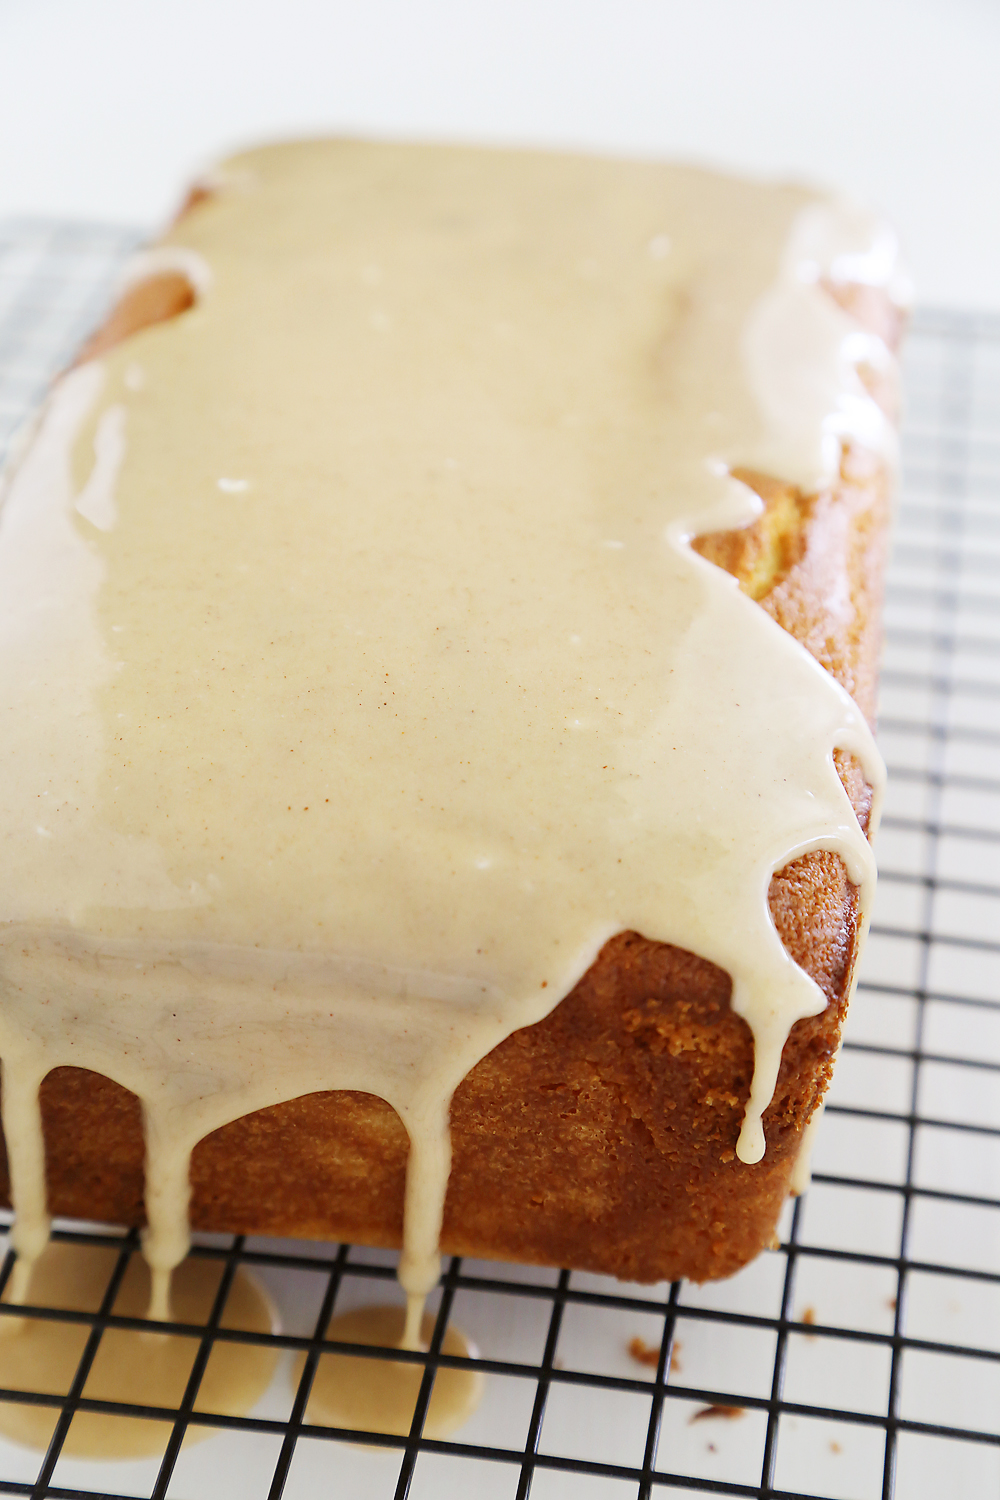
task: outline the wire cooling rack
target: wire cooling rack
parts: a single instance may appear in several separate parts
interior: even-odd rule
[[[432,1304],[437,1319],[416,1406],[410,1436],[354,1434],[319,1425],[308,1408],[309,1386],[332,1314],[396,1296],[393,1255],[351,1247],[202,1236],[193,1254],[218,1262],[218,1294],[205,1326],[176,1325],[190,1344],[190,1379],[177,1410],[151,1410],[88,1399],[87,1377],[105,1329],[132,1323],[113,1311],[135,1235],[63,1224],[60,1239],[112,1247],[110,1280],[97,1313],[34,1310],[86,1340],[70,1389],[52,1394],[0,1389],[0,1400],[45,1407],[53,1436],[45,1454],[0,1439],[0,1493],[68,1497],[115,1495],[193,1500],[296,1500],[393,1497],[397,1500],[628,1500],[712,1494],[791,1500],[977,1500],[1000,1491],[1000,404],[1000,319],[927,312],[916,317],[905,364],[908,399],[903,496],[888,598],[881,740],[892,775],[879,850],[882,873],[876,918],[815,1158],[813,1187],[784,1213],[780,1245],[727,1283],[638,1287],[591,1275],[451,1260]],[[0,228],[0,452],[107,301],[116,270],[137,236],[115,228],[21,223]],[[277,1377],[252,1414],[239,1420],[201,1409],[198,1384],[219,1342],[270,1343],[283,1353]],[[452,1318],[477,1342],[488,1387],[480,1411],[448,1442],[422,1436],[435,1369],[463,1362],[439,1351]],[[102,1464],[66,1456],[62,1447],[77,1412],[94,1409],[162,1419],[162,1450],[155,1458]],[[248,1267],[267,1288],[279,1313],[281,1333],[261,1336],[226,1328],[226,1297],[237,1266]]]

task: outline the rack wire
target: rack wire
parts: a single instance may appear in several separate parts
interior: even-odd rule
[[[192,1253],[218,1265],[218,1292],[205,1325],[170,1325],[191,1344],[190,1376],[177,1408],[153,1409],[89,1398],[87,1378],[106,1329],[142,1325],[115,1312],[117,1290],[138,1242],[134,1232],[62,1223],[57,1238],[109,1249],[109,1279],[100,1307],[89,1313],[31,1307],[24,1315],[83,1329],[83,1355],[66,1391],[0,1390],[0,1402],[44,1407],[53,1419],[46,1453],[0,1439],[0,1493],[69,1499],[108,1494],[164,1500],[306,1500],[312,1496],[509,1500],[637,1500],[710,1494],[772,1500],[905,1500],[1000,1493],[1000,406],[1000,319],[927,310],[916,316],[907,351],[903,497],[888,593],[880,739],[891,771],[876,918],[818,1148],[812,1189],[785,1210],[779,1247],[724,1284],[639,1287],[588,1274],[450,1260],[437,1295],[430,1351],[406,1356],[424,1370],[409,1435],[357,1433],[325,1426],[309,1406],[310,1388],[333,1312],[396,1296],[393,1255],[354,1247],[202,1235]],[[99,317],[135,233],[107,226],[18,223],[0,227],[0,459],[56,371]],[[199,1405],[199,1387],[215,1346],[223,1342],[270,1344],[283,1356],[269,1392],[247,1417],[224,1416]],[[440,1347],[452,1318],[475,1338],[489,1385],[481,1410],[449,1441],[422,1432],[436,1370],[464,1364]],[[162,1421],[162,1449],[154,1458],[97,1464],[63,1451],[77,1413],[95,1410]],[[226,1298],[238,1267],[249,1268],[268,1290],[280,1315],[280,1332],[256,1335],[226,1326]]]

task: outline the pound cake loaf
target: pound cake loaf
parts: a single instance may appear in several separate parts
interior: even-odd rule
[[[881,765],[872,740],[883,554],[893,474],[894,344],[901,318],[891,240],[863,213],[800,188],[749,183],[685,167],[529,153],[318,140],[257,150],[230,161],[198,191],[162,243],[136,260],[115,312],[57,386],[9,482],[0,520],[3,886],[0,896],[0,1049],[13,1243],[26,1263],[41,1251],[52,1213],[144,1225],[146,1258],[167,1274],[195,1228],[340,1239],[403,1248],[399,1277],[413,1296],[434,1284],[438,1251],[566,1265],[642,1280],[729,1275],[769,1243],[836,1052],[870,899]]]

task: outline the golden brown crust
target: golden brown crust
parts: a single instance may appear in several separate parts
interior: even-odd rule
[[[771,1241],[806,1123],[827,1085],[842,1025],[855,955],[855,893],[837,856],[814,852],[773,876],[769,893],[772,916],[785,945],[827,994],[826,1010],[795,1025],[784,1048],[776,1092],[764,1117],[768,1152],[755,1167],[737,1161],[734,1150],[754,1066],[752,1034],[729,1006],[730,980],[721,969],[683,950],[626,932],[607,942],[592,968],[546,1019],[509,1037],[474,1068],[455,1093],[452,1108],[453,1162],[441,1245],[448,1252],[581,1267],[635,1279],[712,1278],[732,1273]],[[217,1130],[196,1147],[192,1163],[192,1224],[197,1228],[399,1244],[407,1147],[406,1131],[390,1106],[368,1094],[318,1093],[258,1112]],[[838,485],[811,497],[765,475],[740,473],[766,503],[753,528],[698,539],[698,551],[725,568],[851,692],[870,719],[874,711],[888,491],[885,469],[862,453],[847,453]],[[140,1103],[119,1085],[77,1068],[58,1068],[41,1087],[50,1205],[55,1213],[136,1225],[143,1220],[143,1150]],[[134,300],[119,308],[89,347],[91,354],[154,320],[151,301]],[[872,796],[856,763],[838,756],[838,768],[864,827]],[[160,318],[181,310],[175,293],[159,288]],[[887,298],[877,315],[891,332]]]
[[[189,279],[180,271],[164,270],[140,280],[124,292],[106,320],[84,346],[77,357],[77,364],[97,358],[140,330],[178,315],[192,307],[196,300],[196,293]]]
[[[853,697],[870,722],[874,724],[878,665],[881,649],[881,596],[890,508],[890,499],[884,467],[865,453],[851,450],[844,455],[838,484],[811,497],[781,481],[749,471],[735,471],[764,501],[762,517],[745,530],[711,534],[694,540],[693,546],[704,557],[729,571],[777,623],[798,639]]]

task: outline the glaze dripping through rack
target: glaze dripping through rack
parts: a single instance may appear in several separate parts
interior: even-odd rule
[[[350,1434],[318,1424],[308,1406],[309,1385],[330,1319],[356,1306],[393,1297],[395,1256],[353,1247],[200,1236],[194,1254],[218,1267],[216,1299],[205,1325],[178,1327],[191,1342],[190,1375],[176,1408],[144,1411],[89,1398],[86,1381],[106,1329],[135,1323],[115,1313],[116,1292],[138,1237],[92,1226],[58,1223],[57,1240],[108,1247],[109,1280],[99,1308],[85,1313],[19,1308],[16,1314],[61,1322],[83,1351],[66,1391],[0,1391],[0,1402],[41,1407],[52,1416],[47,1453],[0,1440],[0,1494],[309,1500],[309,1496],[582,1500],[709,1494],[776,1500],[917,1500],[943,1494],[988,1495],[1000,1486],[1000,777],[1000,319],[929,311],[917,314],[904,361],[907,393],[902,500],[888,594],[880,737],[891,778],[879,849],[882,877],[870,944],[817,1151],[813,1188],[783,1216],[780,1246],[728,1283],[640,1287],[583,1274],[451,1260],[432,1304],[437,1319],[429,1353],[407,1356],[424,1370],[410,1435]],[[0,459],[47,385],[106,307],[116,273],[138,235],[112,226],[21,222],[0,226]],[[225,1417],[201,1407],[198,1391],[217,1344],[270,1343],[282,1353],[273,1386],[248,1418]],[[463,1362],[440,1351],[451,1318],[476,1340],[489,1385],[480,1411],[448,1441],[423,1432],[435,1370]],[[162,1423],[162,1449],[152,1458],[100,1464],[63,1451],[76,1412],[111,1407],[126,1422],[153,1415]],[[268,1336],[227,1328],[226,1297],[239,1265],[265,1285],[278,1310],[282,1332]]]

